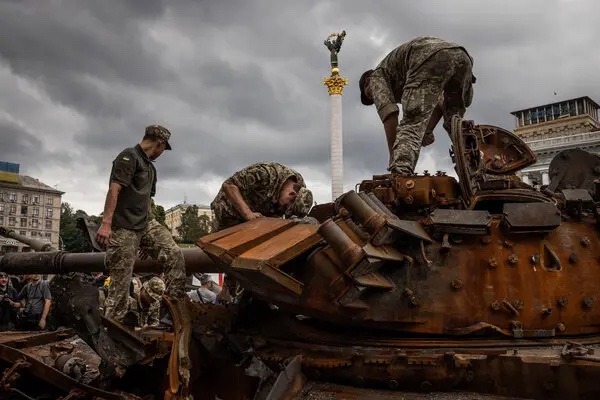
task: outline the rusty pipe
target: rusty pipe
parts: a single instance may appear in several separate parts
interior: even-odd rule
[[[18,234],[14,230],[0,227],[0,236],[2,236],[16,240],[22,243],[27,245],[37,252],[57,251],[50,243],[43,242],[39,240],[25,237],[27,236]]]
[[[74,272],[99,272],[105,270],[104,261],[105,253],[71,253],[55,251],[51,252],[31,252],[23,253],[19,252],[9,253],[0,258],[0,271],[15,275],[32,274],[62,274]],[[182,249],[186,267],[187,273],[215,273],[222,272],[218,266],[208,255],[198,248]],[[163,269],[161,263],[149,258],[145,260],[135,259],[134,272],[151,273],[161,273]]]
[[[369,207],[375,211],[380,214],[385,214],[384,210],[380,209],[380,207],[376,204],[373,201],[368,195],[366,192],[362,192],[358,193],[358,195]]]
[[[369,192],[367,195],[375,205],[376,205],[382,210],[385,215],[394,219],[398,219],[398,217],[380,200],[373,192]]]
[[[362,248],[354,242],[351,239],[332,219],[329,219],[319,226],[318,232],[335,251],[348,266],[352,265],[359,261],[363,256]]]
[[[343,195],[341,199],[340,204],[359,220],[359,221],[371,235],[375,233],[386,224],[385,217],[377,213],[377,211],[372,209],[356,192],[352,190]]]

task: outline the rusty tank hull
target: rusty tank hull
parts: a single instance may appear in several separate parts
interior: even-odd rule
[[[309,392],[321,382],[350,385],[336,392],[345,398],[357,398],[366,392],[370,398],[400,398],[399,390],[432,391],[460,390],[522,398],[597,398],[600,394],[600,358],[593,354],[600,345],[600,293],[596,288],[600,269],[599,197],[594,177],[598,156],[588,155],[580,163],[563,161],[572,155],[554,162],[550,186],[537,189],[522,182],[515,173],[536,161],[534,153],[517,137],[504,129],[453,118],[451,155],[458,179],[441,172],[416,176],[378,175],[364,181],[332,203],[316,207],[310,212],[316,223],[267,218],[254,220],[202,237],[196,249],[184,250],[188,272],[224,272],[233,298],[229,304],[202,304],[164,298],[172,326],[164,330],[148,328],[133,332],[99,314],[96,293],[81,273],[103,270],[103,253],[69,254],[60,252],[8,255],[0,259],[0,271],[54,273],[55,317],[81,337],[101,357],[101,378],[86,385],[104,391],[105,398],[226,399],[275,399],[312,398]],[[159,263],[138,260],[135,269],[140,272],[161,272]],[[18,354],[0,346],[0,358],[14,364]]]

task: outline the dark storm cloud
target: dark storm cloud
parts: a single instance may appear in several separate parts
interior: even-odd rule
[[[478,122],[496,124],[512,130],[514,123],[509,111],[564,98],[585,95],[600,98],[600,82],[595,77],[600,57],[593,52],[598,31],[595,19],[600,6],[594,1],[427,1],[415,2],[343,0],[290,2],[258,1],[78,1],[74,0],[0,1],[0,82],[4,99],[0,101],[1,140],[0,157],[30,165],[29,169],[57,182],[68,191],[66,199],[94,214],[102,207],[111,162],[119,151],[140,141],[145,125],[160,122],[172,130],[174,151],[165,154],[156,163],[159,173],[158,201],[170,207],[184,198],[209,204],[222,179],[244,166],[261,160],[276,160],[305,171],[307,181],[320,189],[329,187],[329,100],[322,78],[329,74],[329,54],[322,42],[330,32],[348,30],[339,58],[343,75],[350,80],[343,97],[344,172],[346,189],[370,175],[384,173],[388,158],[384,133],[374,108],[360,105],[357,81],[364,70],[371,68],[392,48],[418,35],[440,36],[465,45],[475,60],[475,99],[466,116]],[[421,167],[452,169],[448,155],[449,139],[440,127],[436,128],[436,143],[422,152]],[[72,175],[56,177],[48,175],[48,162],[68,169]],[[328,201],[329,192],[321,190],[319,201]]]

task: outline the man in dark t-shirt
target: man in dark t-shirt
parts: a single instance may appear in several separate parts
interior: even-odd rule
[[[163,264],[167,294],[173,298],[180,299],[185,297],[185,266],[182,252],[173,239],[168,230],[154,219],[151,210],[151,198],[155,195],[157,176],[153,162],[166,150],[172,150],[169,141],[172,133],[162,125],[152,125],[147,127],[142,141],[134,147],[123,150],[114,160],[110,176],[109,189],[106,199],[102,222],[96,237],[98,244],[106,247],[105,264],[109,271],[111,279],[105,303],[105,316],[121,322],[128,310],[129,288],[132,277],[133,268],[139,249]]]
[[[0,331],[11,330],[14,328],[16,314],[15,309],[19,309],[20,305],[18,301],[18,296],[16,291],[10,282],[8,274],[4,272],[0,272]]]
[[[39,329],[44,330],[46,327],[46,322],[52,300],[48,281],[42,281],[40,275],[29,275],[30,280],[21,290],[18,296],[21,306],[18,319],[18,328],[24,330],[35,330]]]

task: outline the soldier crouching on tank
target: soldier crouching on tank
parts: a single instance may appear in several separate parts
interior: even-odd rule
[[[307,215],[312,205],[313,199],[312,192],[307,189],[302,176],[297,172],[281,164],[273,162],[253,164],[237,172],[225,181],[217,195],[211,204],[211,208],[214,213],[213,228],[215,232],[241,223],[263,217],[289,217],[293,215],[301,218]]]
[[[172,150],[169,141],[171,134],[167,129],[159,125],[152,125],[147,127],[142,141],[134,147],[123,150],[113,162],[108,193],[106,199],[102,222],[97,234],[96,241],[102,246],[106,246],[105,264],[110,274],[110,283],[105,303],[105,316],[121,323],[128,308],[129,289],[136,257],[140,250],[163,264],[167,295],[175,299],[185,299],[185,264],[182,251],[174,241],[168,230],[153,218],[151,210],[151,199],[155,194],[157,177],[153,162],[166,150]]]
[[[403,175],[413,175],[419,157],[420,149],[434,142],[433,130],[443,116],[446,132],[451,133],[451,118],[454,114],[462,117],[472,101],[475,78],[472,74],[473,60],[463,46],[433,37],[419,37],[399,46],[388,54],[375,69],[366,71],[359,80],[362,105],[375,105],[384,127],[390,156],[388,171]],[[399,108],[396,103],[401,103],[403,111],[402,120],[398,123]]]
[[[154,277],[142,284],[141,288],[137,287],[129,298],[128,303],[128,310],[124,317],[124,325],[135,328],[158,326],[160,321],[160,314],[161,300],[165,290],[165,284],[159,277]]]
[[[213,225],[214,232],[262,217],[292,217],[303,218],[308,214],[313,203],[312,192],[306,188],[302,175],[290,168],[275,162],[253,164],[237,172],[225,181],[217,195],[211,204],[211,208],[214,214]],[[223,289],[216,298],[221,302],[228,302],[232,301],[231,293],[237,293],[232,287],[233,281],[226,275]]]

